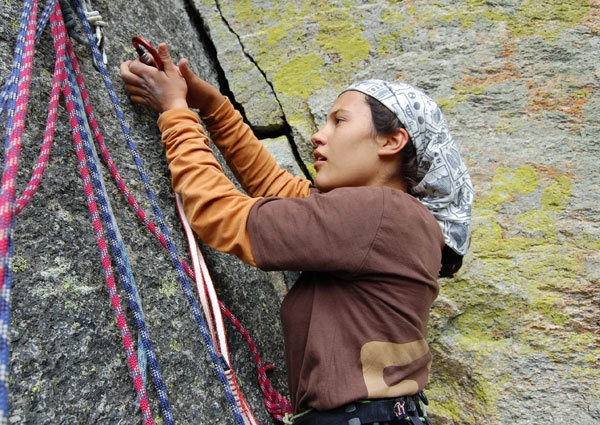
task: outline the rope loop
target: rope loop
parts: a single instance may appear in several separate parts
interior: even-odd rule
[[[107,25],[98,11],[93,9],[89,0],[85,0],[81,2],[81,7],[83,11],[83,16],[90,27],[94,27],[93,36],[94,42],[100,53],[99,59],[95,57],[93,59],[95,68],[99,70],[99,65],[97,61],[101,60],[104,65],[108,64],[107,56],[104,49],[105,43],[105,37],[103,29]],[[79,34],[78,30],[79,26],[77,20],[77,14],[69,0],[60,0],[60,5],[64,18],[65,23],[69,36],[81,44],[87,44],[87,40]]]

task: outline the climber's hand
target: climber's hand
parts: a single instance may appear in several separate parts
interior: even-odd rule
[[[187,102],[189,106],[200,110],[200,115],[204,117],[208,116],[215,112],[221,104],[225,101],[225,97],[221,94],[219,90],[195,74],[188,65],[187,59],[181,59],[178,65],[180,72],[187,84],[188,89],[187,98]]]
[[[132,101],[149,107],[160,113],[171,109],[188,107],[186,100],[188,90],[186,81],[180,72],[179,68],[173,63],[167,47],[165,43],[158,44],[158,54],[164,65],[164,70],[160,71],[153,67],[144,64],[138,59],[134,61],[127,61],[121,64],[120,71],[121,76],[125,84],[125,89],[129,94]]]

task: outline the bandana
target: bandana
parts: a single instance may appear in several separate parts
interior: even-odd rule
[[[410,192],[426,206],[435,217],[440,225],[447,245],[460,255],[465,255],[469,245],[471,230],[471,208],[474,196],[474,191],[468,171],[449,132],[441,110],[435,102],[420,90],[406,83],[368,80],[353,84],[344,91],[359,91],[376,99],[393,112],[405,127],[415,148],[418,163],[417,184],[410,188]]]

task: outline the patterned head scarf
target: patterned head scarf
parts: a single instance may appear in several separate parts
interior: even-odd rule
[[[415,148],[418,163],[417,184],[409,189],[410,193],[419,199],[434,215],[441,227],[447,245],[460,255],[464,255],[468,249],[471,232],[471,208],[474,196],[474,191],[468,171],[449,132],[441,110],[435,102],[420,90],[406,83],[377,80],[366,80],[352,85],[345,90],[359,91],[376,99],[394,113],[405,127]]]

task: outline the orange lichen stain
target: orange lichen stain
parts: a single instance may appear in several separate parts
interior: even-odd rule
[[[527,165],[531,167],[541,176],[551,179],[556,179],[560,177],[567,177],[571,179],[575,179],[575,175],[573,173],[561,171],[551,166],[544,165],[532,163],[527,163]]]
[[[474,87],[487,87],[515,79],[518,79],[520,75],[516,65],[511,62],[505,62],[503,68],[485,67],[479,70],[482,76],[476,76],[466,75],[462,78],[461,82],[456,85],[464,85]]]
[[[460,102],[465,99],[468,94],[482,94],[487,88],[496,84],[501,84],[521,77],[517,64],[510,60],[514,56],[518,49],[516,43],[509,41],[504,43],[501,55],[502,60],[487,63],[477,68],[470,69],[469,74],[464,74],[462,78],[453,84],[456,94],[455,98],[451,101],[441,102],[449,109],[452,105]]]
[[[581,24],[587,27],[591,30],[593,34],[597,35],[600,34],[600,1],[596,0],[592,0],[590,3],[590,12],[581,20]]]
[[[503,52],[502,56],[506,59],[508,59],[514,56],[514,54],[518,51],[518,47],[516,43],[514,41],[512,42],[507,42],[503,44]]]
[[[452,84],[457,94],[457,103],[467,97],[466,96],[471,94],[476,95],[484,93],[487,88],[496,84],[499,84],[516,79],[520,77],[519,71],[517,67],[513,62],[507,61],[501,61],[498,67],[493,64],[486,65],[476,70],[477,75],[465,75],[458,81]]]
[[[583,110],[584,106],[588,103],[593,91],[591,87],[582,86],[578,87],[576,83],[569,82],[565,75],[556,75],[541,82],[537,80],[532,79],[526,82],[526,86],[529,94],[526,109],[526,113],[537,115],[547,111],[560,111],[570,116],[571,120],[572,130],[578,130],[584,127],[585,121]]]

